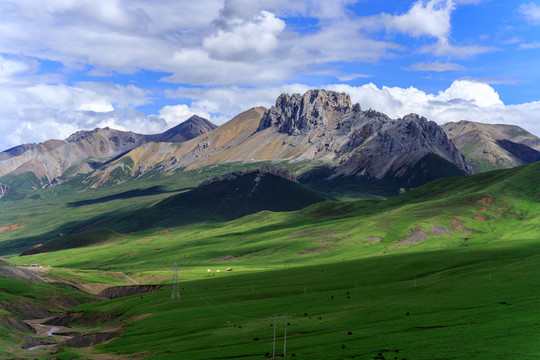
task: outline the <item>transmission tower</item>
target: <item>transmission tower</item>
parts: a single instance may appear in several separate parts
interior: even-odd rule
[[[179,290],[178,270],[177,266],[177,262],[175,259],[174,266],[173,282],[172,284],[171,299],[174,300],[176,296],[179,300],[180,299]]]

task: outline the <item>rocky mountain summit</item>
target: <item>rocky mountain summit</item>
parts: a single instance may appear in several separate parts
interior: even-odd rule
[[[183,142],[197,137],[216,128],[217,126],[206,119],[203,118],[196,115],[194,115],[184,122],[172,128],[161,134],[154,135],[154,138],[150,141],[157,142],[170,142],[174,143]]]
[[[269,110],[262,107],[249,109],[218,127],[199,117],[194,117],[182,124],[162,134],[144,135],[108,129],[78,132],[64,141],[54,140],[35,145],[25,145],[0,153],[0,175],[28,172],[35,174],[38,187],[51,183],[68,169],[71,174],[88,173],[83,182],[88,186],[97,187],[113,185],[151,173],[165,175],[226,163],[273,163],[278,167],[294,168],[296,176],[309,172],[309,178],[322,177],[329,182],[343,178],[348,182],[361,181],[392,183],[395,189],[415,187],[440,177],[457,176],[473,173],[473,169],[458,148],[466,152],[472,138],[469,131],[474,124],[448,125],[445,131],[434,122],[416,114],[410,114],[398,119],[392,119],[383,113],[371,109],[363,110],[359,104],[352,104],[349,94],[317,89],[301,94],[281,94]],[[516,129],[510,131],[498,129],[491,135],[488,146],[495,146],[519,160],[514,163],[537,159],[537,153],[501,140],[507,140],[527,146],[535,146],[537,139]],[[181,141],[180,147],[167,141]],[[474,129],[473,133],[486,132]],[[490,150],[484,147],[481,153]]]
[[[401,178],[406,170],[428,154],[433,154],[453,164],[465,174],[472,174],[472,169],[462,155],[437,124],[415,114],[411,114],[394,121],[384,114],[370,109],[364,112],[358,104],[352,105],[349,95],[325,90],[310,90],[303,95],[297,94],[292,95],[283,94],[277,100],[275,105],[265,113],[260,122],[258,131],[270,129],[296,138],[294,143],[301,143],[303,138],[310,145],[300,158],[324,159],[337,161],[336,175],[354,175],[365,176],[381,179],[387,176]]]
[[[58,182],[58,178],[63,175],[69,170],[71,175],[89,173],[106,164],[110,159],[151,142],[181,142],[191,139],[217,127],[207,120],[194,115],[193,117],[161,134],[145,135],[112,129],[108,127],[95,129],[90,131],[78,131],[64,140],[51,140],[38,144],[25,144],[12,148],[0,153],[0,176],[8,174],[15,175],[30,174],[33,179],[31,183],[33,187],[38,188],[44,186],[49,187]]]
[[[322,166],[331,169],[330,173],[325,170],[327,180],[340,177],[371,179],[375,181],[391,180],[405,187],[417,186],[442,176],[456,176],[473,173],[471,167],[438,125],[420,116],[413,114],[394,120],[382,113],[370,109],[366,111],[362,110],[359,104],[352,104],[348,94],[324,90],[311,90],[303,94],[283,94],[278,97],[275,105],[269,109],[255,108],[248,110],[215,129],[175,147],[165,144],[146,144],[126,154],[127,161],[121,159],[96,175],[93,183],[97,186],[108,183],[115,169],[123,163],[134,162],[132,169],[159,169],[165,175],[181,170],[191,170],[222,163],[235,163],[272,162],[281,168],[281,163],[296,164],[297,171],[304,172]],[[132,170],[132,176],[140,175],[142,171]]]
[[[315,129],[321,129],[328,126],[334,116],[341,117],[351,110],[351,100],[349,94],[322,90],[310,90],[303,95],[297,94],[283,94],[278,97],[276,101],[276,105],[272,107],[266,112],[261,120],[258,130],[263,130],[267,128],[274,127],[280,132],[292,135],[306,134]],[[359,112],[361,107],[357,104],[354,110]]]

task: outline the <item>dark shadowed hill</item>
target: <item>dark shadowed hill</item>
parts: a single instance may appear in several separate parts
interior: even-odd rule
[[[268,172],[258,170],[237,175],[223,176],[221,180],[211,182],[200,186],[188,192],[174,196],[163,201],[157,205],[161,212],[183,214],[187,218],[203,221],[209,217],[229,220],[265,210],[274,211],[289,211],[301,209],[309,205],[326,200],[324,196],[284,177]]]

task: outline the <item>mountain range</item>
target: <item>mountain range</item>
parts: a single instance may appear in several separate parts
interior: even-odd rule
[[[431,173],[433,168],[451,169],[443,173],[458,175],[471,174],[472,170],[461,153],[456,148],[437,124],[417,115],[412,114],[394,121],[381,113],[371,110],[363,111],[358,104],[353,105],[347,94],[321,90],[312,90],[303,95],[281,95],[271,109],[253,108],[240,114],[225,124],[198,137],[180,144],[162,143],[150,143],[134,149],[90,176],[88,181],[93,184],[104,184],[119,176],[119,167],[126,169],[125,165],[130,164],[129,174],[123,173],[120,177],[135,176],[146,170],[158,167],[163,174],[168,174],[181,170],[190,170],[218,164],[240,162],[244,163],[265,162],[279,163],[283,166],[297,166],[299,174],[323,166],[330,168],[330,172],[325,172],[325,177],[328,181],[341,177],[353,179],[394,180],[402,185],[416,186],[442,175]],[[410,171],[417,163],[428,161],[432,165],[436,163],[442,166],[424,166],[420,175],[411,176]]]
[[[207,120],[195,115],[186,121],[161,134],[145,135],[106,128],[97,128],[91,131],[78,131],[64,140],[49,140],[39,144],[26,144],[17,146],[0,153],[0,176],[9,175],[13,177],[26,175],[27,186],[37,188],[43,186],[53,185],[58,182],[57,178],[67,173],[72,175],[89,173],[99,168],[115,157],[149,142],[182,142],[196,137],[217,127]]]
[[[226,163],[251,163],[270,162],[286,168],[294,169],[295,174],[319,182],[357,182],[392,183],[396,187],[415,187],[440,177],[457,176],[495,169],[511,167],[540,160],[540,139],[516,126],[483,124],[465,121],[440,126],[416,114],[407,115],[399,119],[391,119],[384,114],[371,109],[362,110],[360,104],[353,104],[348,94],[322,90],[310,90],[303,94],[281,94],[271,108],[258,107],[246,110],[218,128],[206,119],[195,116],[162,134],[144,135],[107,128],[77,132],[64,140],[50,140],[40,144],[21,145],[0,153],[0,183],[13,187],[37,188],[54,186],[77,175],[84,175],[84,186],[97,187],[114,185],[143,175],[151,169],[164,175]]]

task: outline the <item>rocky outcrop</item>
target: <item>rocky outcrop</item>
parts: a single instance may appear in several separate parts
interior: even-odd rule
[[[275,106],[268,110],[261,120],[258,130],[262,130],[271,127],[275,127],[281,132],[287,133],[291,135],[296,135],[302,132],[306,133],[316,128],[323,128],[328,126],[334,116],[340,117],[351,109],[351,100],[349,95],[345,93],[330,92],[323,90],[310,90],[303,95],[297,94],[282,94],[277,98]],[[359,106],[356,110],[360,110]]]
[[[34,332],[32,327],[25,323],[25,322],[14,316],[4,315],[0,315],[0,326],[7,329],[13,329],[17,330],[21,332]]]
[[[4,310],[16,316],[20,319],[24,320],[29,319],[50,317],[53,313],[46,309],[42,306],[34,303],[30,301],[19,301],[15,302],[1,301],[0,304],[0,309]]]
[[[60,326],[64,326],[68,327],[74,324],[81,324],[85,326],[91,327],[95,327],[102,324],[111,322],[117,319],[117,315],[113,313],[109,312],[95,312],[91,313],[79,312],[68,312],[55,316],[54,316],[47,320],[41,324],[47,325]]]
[[[88,347],[97,345],[112,339],[121,335],[121,332],[105,332],[103,333],[95,333],[79,335],[67,340],[62,343],[65,346],[76,348]]]
[[[242,176],[253,173],[260,174],[272,174],[280,177],[286,180],[293,182],[298,183],[297,179],[292,173],[287,170],[275,167],[271,165],[265,165],[257,169],[253,169],[242,171],[235,172],[221,175],[215,177],[204,181],[198,187],[206,186],[217,182],[224,181],[230,181]]]
[[[63,183],[59,179],[55,177],[47,184],[42,187],[45,189],[53,188]]]
[[[240,114],[227,123],[195,139],[186,142],[179,146],[173,146],[162,143],[143,146],[125,155],[135,161],[137,174],[141,174],[159,163],[162,174],[171,174],[180,170],[192,170],[216,164],[231,162],[292,162],[301,163],[303,173],[318,167],[329,167],[331,174],[325,175],[325,179],[350,178],[354,176],[377,182],[386,178],[397,179],[395,192],[401,187],[414,187],[442,176],[457,176],[472,173],[471,167],[437,124],[413,113],[395,121],[384,114],[371,109],[363,111],[359,104],[352,104],[348,94],[323,90],[311,90],[303,94],[283,94],[278,97],[274,106],[269,109],[255,108]],[[422,174],[413,174],[410,169],[418,169]]]
[[[429,154],[433,154],[453,164],[465,174],[472,174],[472,170],[463,156],[448,138],[443,130],[435,123],[415,114],[411,114],[394,121],[384,114],[370,109],[364,112],[358,104],[352,105],[348,94],[322,90],[310,90],[303,95],[297,94],[291,95],[283,94],[277,100],[275,105],[265,113],[260,122],[258,131],[273,129],[279,133],[284,133],[295,138],[295,143],[301,143],[303,137],[311,145],[299,158],[321,159],[338,162],[336,175],[357,175],[380,179],[388,177],[400,178],[417,162]]]
[[[0,185],[0,199],[5,196],[8,192],[9,191],[9,187],[7,185],[1,184]]]

